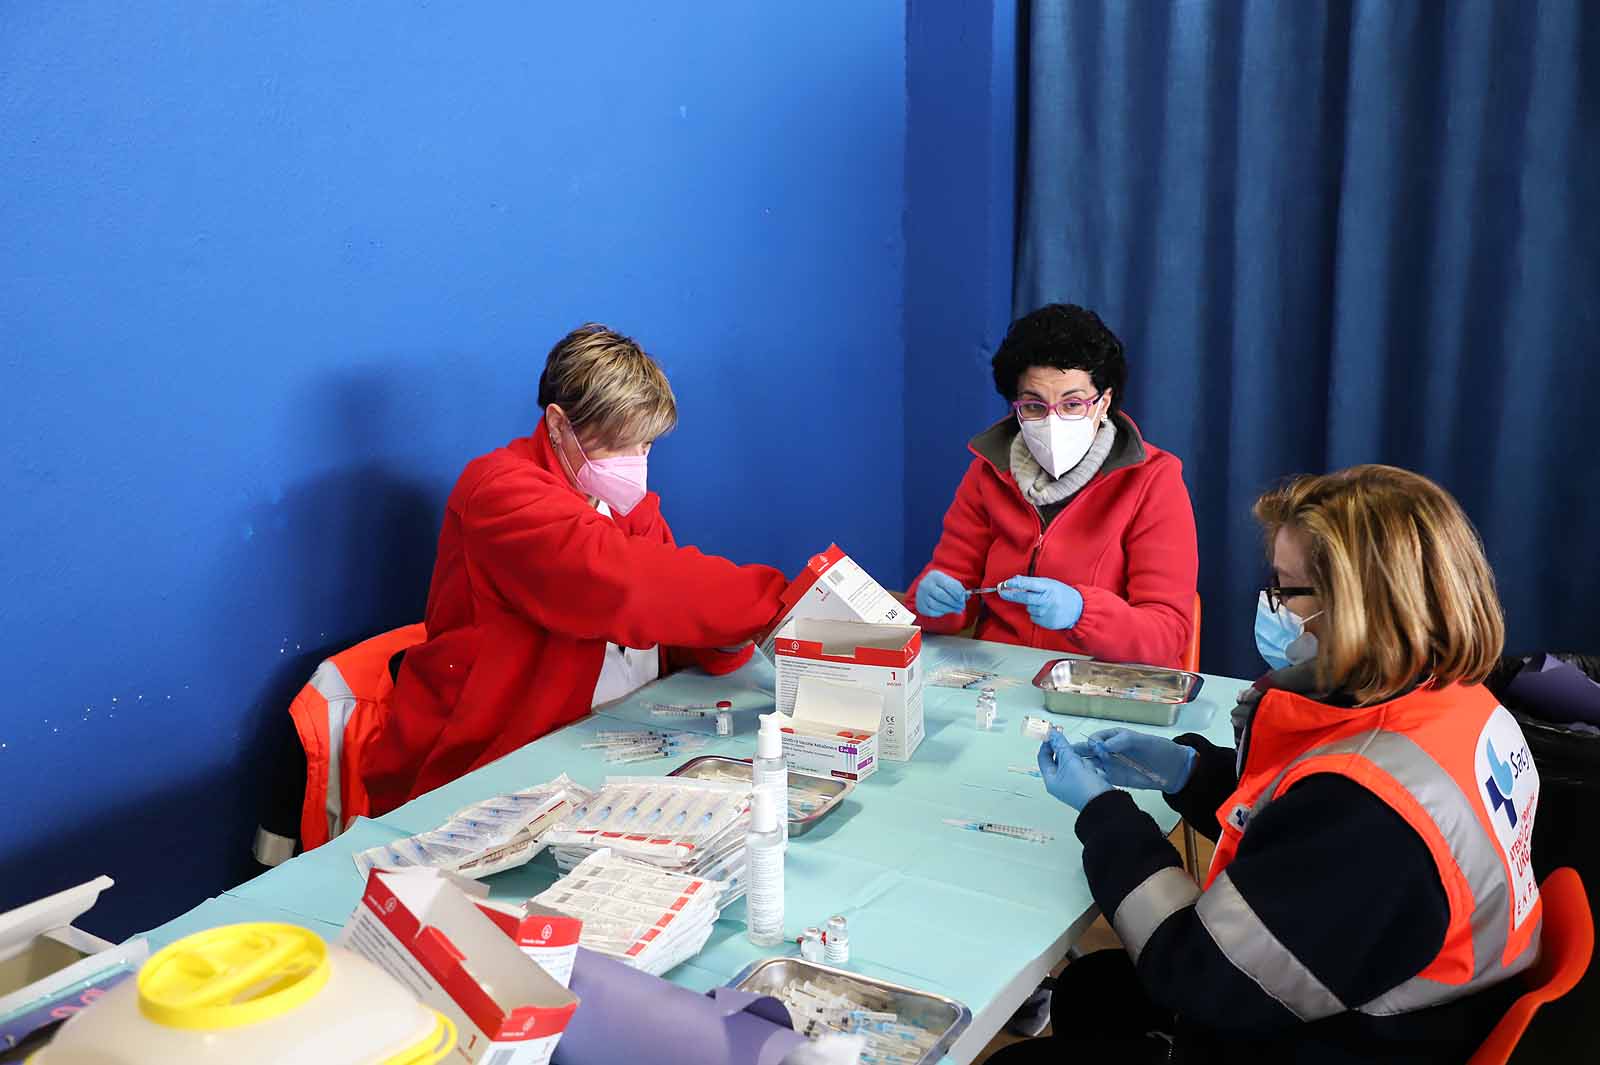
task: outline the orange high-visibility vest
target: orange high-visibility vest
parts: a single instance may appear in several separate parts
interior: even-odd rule
[[[1483,687],[1454,685],[1439,689],[1422,687],[1382,705],[1339,709],[1281,689],[1265,692],[1253,717],[1238,787],[1217,811],[1222,830],[1198,909],[1213,937],[1237,935],[1237,942],[1222,945],[1236,965],[1272,984],[1274,994],[1305,1021],[1351,1009],[1378,1016],[1418,1010],[1470,994],[1528,968],[1538,957],[1541,902],[1531,862],[1532,833],[1540,783],[1526,742],[1513,716]],[[1294,783],[1312,773],[1335,773],[1353,779],[1396,811],[1424,840],[1434,859],[1450,908],[1450,923],[1440,953],[1419,974],[1369,1003],[1341,1003],[1270,934],[1261,935],[1252,911],[1228,880],[1227,871],[1253,819]],[[1382,869],[1372,869],[1372,890],[1382,890]]]
[[[370,806],[361,773],[362,756],[368,742],[378,732],[386,716],[393,684],[388,664],[394,655],[426,640],[425,625],[418,623],[383,633],[324,660],[290,705],[290,712],[306,754],[307,780],[301,818],[301,846],[307,851],[342,833],[349,821],[368,812]]]

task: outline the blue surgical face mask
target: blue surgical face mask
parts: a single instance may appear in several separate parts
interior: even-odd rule
[[[1316,657],[1318,649],[1317,637],[1305,629],[1306,622],[1320,615],[1321,611],[1304,620],[1284,606],[1274,612],[1269,605],[1266,592],[1262,591],[1259,596],[1255,622],[1255,639],[1258,650],[1269,666],[1276,670],[1303,663]]]

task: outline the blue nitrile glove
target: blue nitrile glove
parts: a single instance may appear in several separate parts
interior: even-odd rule
[[[1085,742],[1073,745],[1073,749],[1096,766],[1113,785],[1130,788],[1160,790],[1171,795],[1181,791],[1190,777],[1197,755],[1194,749],[1165,738],[1125,728],[1118,727],[1097,731]]]
[[[1080,621],[1085,603],[1081,594],[1075,587],[1053,579],[1018,575],[1003,582],[998,593],[1001,598],[1025,606],[1033,622],[1047,629],[1058,630],[1070,629]]]
[[[915,600],[916,611],[923,616],[936,617],[965,612],[968,597],[964,586],[954,578],[938,570],[930,570],[919,583]]]
[[[1069,741],[1058,731],[1053,730],[1042,744],[1038,754],[1038,766],[1046,789],[1050,795],[1080,811],[1097,796],[1111,790],[1112,786],[1098,766],[1078,755]]]

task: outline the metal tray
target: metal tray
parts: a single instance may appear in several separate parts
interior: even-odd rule
[[[1042,692],[1045,710],[1058,714],[1109,719],[1170,727],[1175,723],[1182,705],[1192,701],[1200,691],[1204,679],[1199,674],[1170,668],[1063,658],[1046,663],[1034,679],[1034,686]]]
[[[794,957],[776,957],[753,963],[738,974],[728,986],[739,990],[781,997],[782,990],[788,986],[809,979],[825,987],[839,985],[870,1008],[889,1010],[899,1014],[901,1021],[940,1034],[938,1041],[919,1061],[919,1065],[930,1065],[941,1060],[969,1026],[973,1018],[971,1010],[961,1002],[933,993],[909,988]]]
[[[790,808],[788,812],[788,836],[792,838],[804,835],[842,803],[855,787],[855,782],[807,775],[790,770],[789,776]],[[712,755],[696,757],[673,770],[668,775],[704,779],[725,779],[748,783],[751,778],[751,760]],[[794,805],[796,791],[810,793],[819,800],[819,805],[808,813],[798,812]]]

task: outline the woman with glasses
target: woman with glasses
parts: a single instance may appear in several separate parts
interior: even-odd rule
[[[1122,344],[1093,312],[1073,305],[1052,303],[1014,322],[992,361],[995,386],[1012,412],[969,442],[973,458],[945,517],[942,535],[931,560],[909,592],[925,630],[953,634],[975,624],[977,638],[1085,654],[1099,659],[1177,666],[1190,642],[1197,573],[1197,547],[1193,512],[1177,458],[1146,442],[1122,408],[1127,371]]]
[[[1540,780],[1519,724],[1482,683],[1498,661],[1505,631],[1493,575],[1472,525],[1448,492],[1418,474],[1386,466],[1361,466],[1326,475],[1300,477],[1261,497],[1255,506],[1275,572],[1256,613],[1258,644],[1274,670],[1248,690],[1235,714],[1236,748],[1221,748],[1192,733],[1173,740],[1134,729],[1107,728],[1076,744],[1055,733],[1037,754],[1045,790],[1076,810],[1087,883],[1125,949],[1090,954],[1068,965],[1053,995],[1053,1041],[1019,1045],[991,1058],[995,1065],[1088,1059],[1124,1062],[1458,1063],[1467,1060],[1524,987],[1517,979],[1539,955],[1542,905],[1530,855]],[[1124,788],[1154,790],[1217,846],[1202,887],[1189,878],[1164,834]]]

